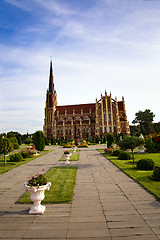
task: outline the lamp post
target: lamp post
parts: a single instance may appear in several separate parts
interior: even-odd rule
[[[4,137],[5,136],[2,136],[3,146],[4,160],[4,164],[6,167],[6,143]]]

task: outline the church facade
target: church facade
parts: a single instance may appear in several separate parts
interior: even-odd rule
[[[101,93],[101,98],[94,103],[73,105],[68,105],[58,106],[57,101],[57,94],[54,85],[53,69],[51,60],[50,64],[49,87],[46,94],[46,99],[45,114],[44,125],[43,129],[45,137],[49,138],[54,137],[54,139],[66,139],[71,140],[76,139],[80,140],[88,139],[92,139],[96,136],[100,137],[104,136],[106,137],[108,133],[113,133],[115,137],[117,134],[122,133],[125,135],[130,135],[130,130],[125,108],[125,102],[123,96],[121,101],[117,101],[117,98],[113,99],[110,92],[109,97],[106,92],[103,97]]]

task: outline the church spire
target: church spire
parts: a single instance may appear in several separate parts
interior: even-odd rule
[[[51,57],[50,66],[50,70],[49,83],[49,92],[53,92],[54,90],[54,85],[53,72],[52,63],[52,59]]]

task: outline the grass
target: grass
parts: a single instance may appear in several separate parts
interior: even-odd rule
[[[118,160],[118,158],[117,157],[106,154],[105,154],[103,149],[98,149],[99,153],[100,152],[115,165],[119,168],[129,176],[137,182],[155,196],[159,201],[160,199],[160,182],[155,181],[150,178],[152,176],[153,172],[154,171],[145,171],[137,170],[136,165],[137,164],[133,165],[132,162],[132,160]],[[160,167],[160,153],[154,153],[150,154],[135,154],[135,162],[136,162],[141,159],[145,158],[149,158],[153,160],[154,161],[156,166]]]
[[[24,161],[16,162],[10,162],[10,157],[8,156],[6,157],[7,163],[6,167],[4,164],[4,155],[1,155],[0,158],[0,174],[2,174],[9,171],[10,170],[23,164],[33,160],[43,155],[52,151],[53,150],[43,150],[45,151],[41,151],[39,155],[24,159],[22,160]],[[11,152],[10,155],[15,153],[16,152]]]
[[[77,153],[72,153],[71,157],[70,157],[69,161],[78,161],[79,159],[79,152],[75,152]],[[59,161],[65,161],[65,157],[63,155]]]
[[[47,204],[60,203],[67,203],[72,201],[73,191],[75,185],[76,179],[77,168],[75,167],[52,167],[46,174],[46,176],[51,183],[52,183],[51,187],[49,191],[46,190],[45,193],[45,198],[42,202]],[[30,194],[28,191],[27,193],[23,195],[23,197],[17,202],[20,203],[33,203],[30,199]]]

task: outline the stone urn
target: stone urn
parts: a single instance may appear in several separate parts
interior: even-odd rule
[[[65,160],[67,165],[68,164],[71,162],[69,162],[70,154],[64,154]]]
[[[45,190],[49,190],[51,185],[51,182],[49,182],[45,185],[41,186],[38,186],[30,187],[25,181],[24,185],[25,189],[30,192],[31,195],[30,198],[33,202],[34,204],[31,208],[29,212],[29,214],[43,214],[46,208],[45,206],[41,205],[41,201],[45,198],[44,192]]]
[[[73,146],[73,153],[76,153],[77,146]]]
[[[70,152],[69,155],[70,158],[72,156],[72,152]]]

